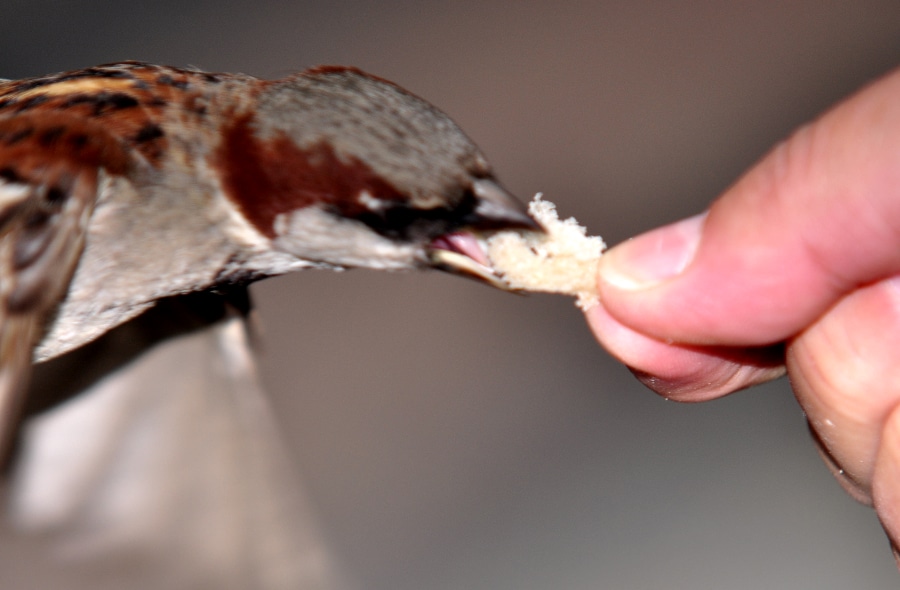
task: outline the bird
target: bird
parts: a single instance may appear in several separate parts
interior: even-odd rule
[[[277,80],[128,61],[26,79],[0,81],[0,449],[6,465],[12,521],[39,538],[86,576],[133,561],[152,573],[145,587],[245,589],[336,588],[332,559],[318,536],[259,383],[253,355],[252,305],[246,288],[254,281],[303,269],[444,270],[503,287],[483,253],[482,237],[501,230],[542,231],[523,205],[502,186],[481,150],[445,113],[394,83],[352,67],[320,65]],[[129,568],[129,588],[142,587]]]

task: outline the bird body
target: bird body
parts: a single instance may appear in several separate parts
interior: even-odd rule
[[[390,83],[348,67],[322,67],[274,83],[236,74],[212,74],[127,61],[48,77],[0,83],[0,183],[6,204],[15,206],[28,195],[21,187],[43,185],[65,195],[67,187],[51,184],[47,169],[59,168],[60,181],[83,179],[89,217],[87,247],[58,321],[37,352],[37,360],[53,357],[136,315],[159,297],[277,274],[309,266],[363,266],[404,270],[428,265],[423,243],[458,227],[496,224],[529,225],[529,218],[510,201],[498,219],[478,219],[472,183],[492,177],[487,161],[452,121],[434,107]]]
[[[487,161],[456,125],[440,111],[389,82],[343,67],[316,68],[279,81],[264,81],[244,75],[217,74],[130,62],[0,84],[0,272],[3,276],[1,320],[20,317],[31,327],[13,338],[19,344],[37,338],[35,360],[42,361],[76,348],[151,307],[160,298],[258,279],[306,267],[408,269],[430,266],[429,247],[436,238],[462,228],[534,227],[522,208],[493,182]],[[17,369],[0,356],[0,372]]]
[[[0,445],[7,446],[16,433],[33,364],[80,354],[134,324],[144,346],[119,363],[100,365],[85,391],[116,381],[134,387],[134,379],[112,376],[135,365],[153,349],[194,329],[215,329],[214,342],[236,341],[234,329],[222,327],[246,313],[245,288],[251,281],[305,268],[412,270],[436,267],[492,280],[477,247],[479,233],[512,228],[539,229],[521,205],[498,185],[487,161],[472,141],[441,111],[392,83],[348,67],[318,67],[276,81],[129,62],[125,62],[26,80],[0,82]],[[46,426],[38,438],[51,439],[64,428]],[[38,487],[25,485],[19,496],[25,503]],[[55,524],[86,521],[71,512]],[[107,457],[107,467],[90,467],[95,473],[119,464]],[[230,347],[215,345],[201,349],[222,352]],[[171,323],[177,324],[169,333],[156,333]]]

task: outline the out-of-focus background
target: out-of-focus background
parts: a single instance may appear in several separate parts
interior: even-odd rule
[[[389,275],[357,271],[339,274],[309,272],[263,282],[254,291],[266,330],[265,377],[327,536],[363,587],[379,590],[669,588],[893,588],[900,581],[874,513],[846,498],[813,451],[801,413],[785,380],[706,404],[689,406],[666,402],[646,390],[596,345],[571,301],[553,296],[517,297],[441,274]],[[4,0],[0,8],[0,77],[20,78],[129,58],[275,78],[317,63],[353,64],[398,82],[450,113],[487,153],[505,184],[525,199],[540,190],[610,243],[701,210],[774,143],[842,97],[900,62],[900,4],[896,0],[700,1],[537,2],[461,1],[159,1],[155,2]],[[0,556],[0,570],[27,565]]]

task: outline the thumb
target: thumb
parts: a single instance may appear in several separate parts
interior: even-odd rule
[[[613,248],[600,260],[599,287],[604,307],[618,321],[639,332],[661,340],[693,344],[743,346],[769,344],[785,340],[807,326],[844,295],[858,287],[900,272],[900,75],[899,69],[865,89],[784,141],[713,204],[708,213],[649,232]]]

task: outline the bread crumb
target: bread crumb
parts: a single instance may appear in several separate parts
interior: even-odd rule
[[[529,206],[529,214],[545,228],[546,233],[515,231],[498,232],[487,240],[487,254],[493,268],[510,287],[523,290],[565,294],[577,297],[577,306],[584,311],[600,302],[597,287],[597,267],[601,255],[606,246],[600,237],[586,235],[586,231],[573,217],[560,221],[554,204],[537,194]]]

